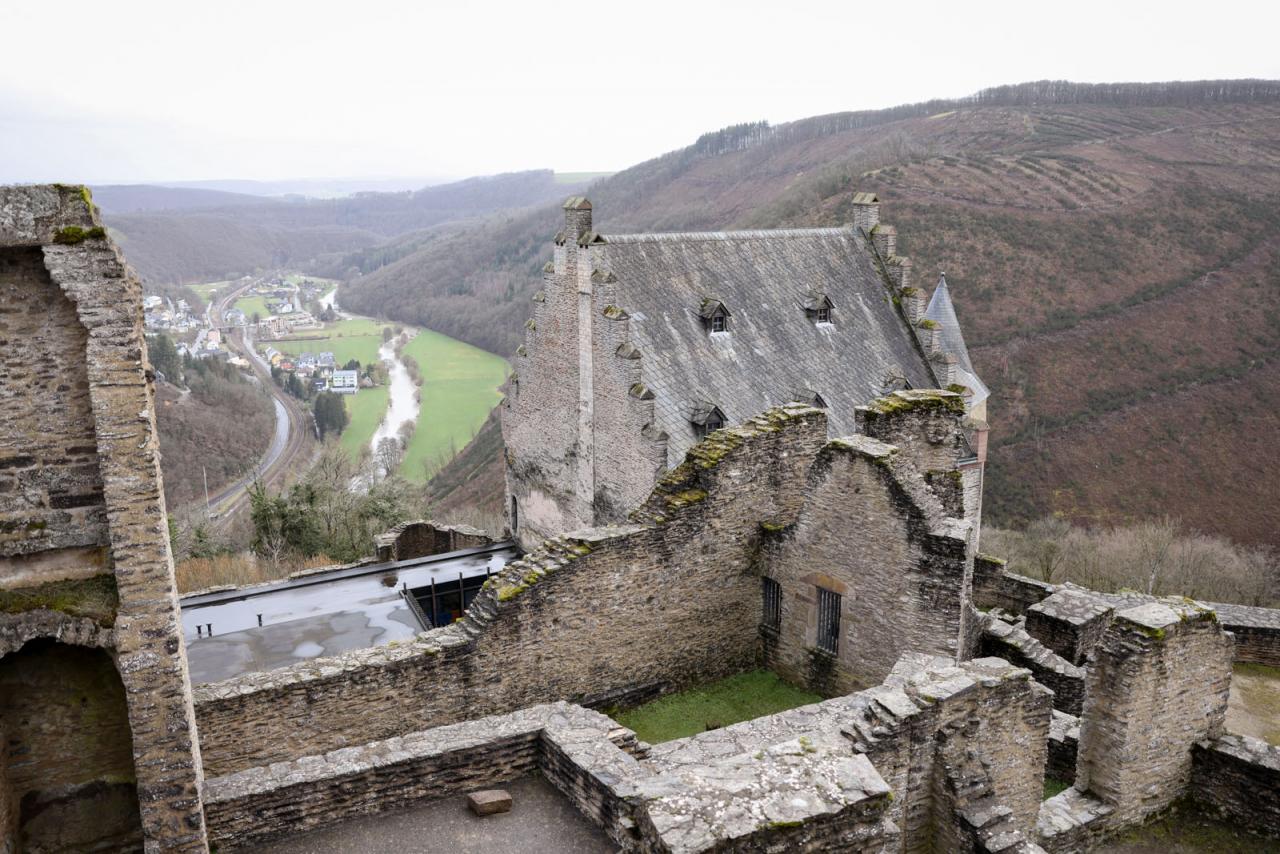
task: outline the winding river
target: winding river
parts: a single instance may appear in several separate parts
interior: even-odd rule
[[[417,389],[407,368],[394,351],[394,339],[383,344],[379,351],[379,356],[388,367],[389,375],[389,403],[386,415],[373,435],[370,448],[376,453],[379,442],[388,437],[398,437],[401,425],[407,421],[416,423],[419,415],[420,404],[417,398]]]

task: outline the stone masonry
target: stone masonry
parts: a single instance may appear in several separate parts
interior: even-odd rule
[[[855,408],[894,390],[949,388],[963,393],[958,403],[970,415],[962,470],[951,469],[962,514],[978,530],[985,442],[985,388],[968,367],[971,388],[959,381],[956,365],[968,365],[961,333],[943,281],[938,288],[948,307],[941,322],[924,317],[924,296],[910,285],[906,260],[898,257],[887,226],[879,226],[879,201],[862,193],[860,225],[790,230],[661,234],[604,234],[594,231],[592,202],[578,196],[564,203],[565,223],[546,268],[502,408],[509,524],[517,540],[528,550],[545,538],[576,528],[621,522],[706,433],[726,424],[738,424],[770,407],[790,402],[826,408],[833,436],[855,430]]]
[[[1049,718],[1048,694],[1023,671],[995,658],[957,664],[925,655],[905,656],[886,683],[869,690],[649,748],[605,716],[565,703],[550,704],[243,771],[208,781],[210,834],[221,843],[247,846],[359,815],[509,782],[526,774],[543,774],[626,852],[932,851],[941,850],[1039,851],[1032,841]]]
[[[1219,737],[1223,732],[1231,669],[1232,640],[1221,628],[1213,611],[1188,600],[1160,600],[1119,611],[1094,650],[1086,676],[1087,687],[1080,729],[1076,776],[1071,788],[1043,804],[1039,822],[1044,847],[1057,851],[1085,851],[1100,839],[1159,813],[1189,792],[1196,744]]]
[[[941,502],[906,452],[865,437],[828,442],[825,412],[797,405],[777,409],[709,437],[657,486],[628,526],[588,529],[557,538],[491,578],[461,622],[419,635],[416,641],[317,660],[196,688],[197,710],[206,769],[219,775],[560,698],[591,705],[624,704],[775,660],[782,666],[808,658],[809,629],[802,603],[821,584],[843,589],[847,604],[831,672],[797,671],[796,677],[831,696],[883,680],[901,653],[918,649],[955,660],[969,655],[961,640],[971,559],[964,521],[948,518]],[[768,654],[762,636],[762,590],[766,575],[781,582],[782,620]],[[921,619],[920,631],[892,633],[879,609],[889,604]],[[942,391],[941,398],[899,397],[898,417],[907,420],[956,396]],[[843,547],[854,526],[864,526],[869,538],[858,551]],[[821,579],[805,568],[805,550],[824,555]],[[861,576],[873,564],[882,575]]]
[[[78,687],[112,709],[112,683],[123,686],[122,725],[92,750],[124,752],[125,759],[104,764],[84,755],[69,763],[59,750],[80,750],[71,743],[45,744],[23,722],[33,720],[0,697],[0,728],[9,748],[8,763],[0,763],[0,828],[38,848],[43,833],[68,834],[71,820],[34,822],[21,805],[38,803],[56,787],[62,794],[54,803],[74,812],[77,797],[90,798],[104,786],[129,785],[134,806],[97,803],[106,810],[136,809],[147,851],[202,851],[206,849],[200,795],[201,770],[160,485],[150,374],[143,340],[140,284],[108,238],[84,187],[54,186],[0,187],[0,391],[5,397],[0,434],[0,652],[0,677],[31,685],[56,660],[64,676],[46,684],[50,694]],[[66,645],[92,648],[87,658],[62,651]],[[5,780],[22,780],[21,791],[11,790]],[[105,814],[97,819],[104,828],[113,824]]]

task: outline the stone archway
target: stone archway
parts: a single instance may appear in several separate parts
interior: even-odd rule
[[[106,651],[41,638],[0,659],[0,831],[12,839],[10,850],[23,854],[142,850],[142,833],[134,770],[132,742],[124,687],[114,662]]]

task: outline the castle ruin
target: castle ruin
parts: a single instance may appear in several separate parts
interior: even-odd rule
[[[963,395],[968,427],[940,471],[958,460],[968,506],[964,514],[977,532],[985,451],[987,389],[974,373],[943,277],[930,303],[911,281],[911,260],[898,255],[896,229],[880,221],[878,197],[863,192],[854,197],[855,223],[839,228],[652,234],[605,234],[593,230],[593,205],[579,196],[564,203],[564,227],[554,238],[554,259],[548,262],[503,404],[502,425],[507,455],[508,523],[519,543],[529,549],[548,536],[578,527],[623,522],[645,499],[662,473],[676,466],[702,438],[723,426],[738,424],[768,408],[795,401],[827,410],[832,437],[855,433],[855,409],[898,389],[951,389]]]
[[[1226,733],[1224,718],[1231,662],[1277,655],[1280,626],[1273,612],[1045,585],[1015,576],[975,549],[975,387],[956,378],[971,368],[955,350],[920,348],[921,368],[947,364],[956,388],[864,389],[842,401],[773,399],[753,412],[729,404],[722,427],[679,440],[680,457],[642,456],[644,484],[618,481],[608,502],[594,502],[603,456],[588,492],[557,488],[524,535],[584,512],[592,525],[556,530],[490,579],[461,620],[403,641],[189,688],[164,522],[138,286],[79,187],[0,188],[0,297],[7,421],[0,441],[0,689],[0,852],[69,851],[100,845],[156,851],[257,850],[297,834],[532,776],[546,781],[621,851],[1084,851],[1185,799],[1274,838],[1280,836],[1280,748]],[[600,712],[762,665],[823,695],[823,702],[651,746]],[[582,373],[564,381],[572,393],[554,410],[582,427]],[[592,428],[599,426],[607,382],[590,363]],[[517,431],[534,396],[527,369],[518,378]],[[1042,803],[1045,769],[1074,783]],[[440,533],[405,528],[405,549]],[[45,352],[65,354],[62,371],[49,371]],[[628,391],[625,407],[662,400]],[[584,238],[581,251],[610,244]],[[449,544],[476,535],[452,530]]]

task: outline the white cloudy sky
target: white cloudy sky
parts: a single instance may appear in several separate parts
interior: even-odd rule
[[[653,0],[545,2],[330,0],[162,0],[0,0],[0,181],[118,181],[395,176],[460,176],[546,166],[565,171],[618,169],[690,142],[700,133],[736,122],[765,118],[774,123],[816,114],[968,94],[987,86],[1047,78],[1097,81],[1280,77],[1280,4],[1273,0],[1177,2],[858,2]]]

